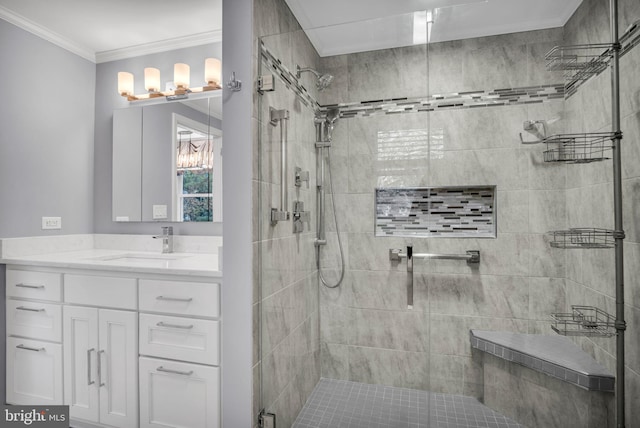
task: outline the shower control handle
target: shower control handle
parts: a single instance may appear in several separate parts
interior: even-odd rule
[[[295,175],[294,179],[296,188],[297,187],[302,187],[302,183],[306,181],[306,187],[309,188],[309,171],[302,171],[301,167],[296,167],[295,170]]]

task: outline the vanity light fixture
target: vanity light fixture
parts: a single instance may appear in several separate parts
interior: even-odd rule
[[[190,87],[190,68],[189,64],[179,63],[174,64],[174,83],[175,89],[164,91],[160,90],[161,85],[160,70],[156,68],[148,67],[144,69],[144,83],[146,94],[134,95],[134,77],[132,73],[126,72],[118,72],[118,91],[121,96],[125,97],[130,101],[147,100],[152,98],[165,97],[169,100],[187,98],[189,93],[198,93],[208,91],[221,89],[221,61],[216,58],[207,58],[205,61],[205,70],[204,77],[205,85],[200,87]]]

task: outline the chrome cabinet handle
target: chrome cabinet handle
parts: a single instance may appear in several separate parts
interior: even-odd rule
[[[34,285],[22,283],[19,283],[14,286],[18,287],[34,289],[44,289],[45,287],[45,285]]]
[[[33,308],[29,308],[22,306],[16,307],[17,311],[18,310],[34,312],[45,312],[46,310],[45,308],[41,308],[37,309]]]
[[[104,350],[100,350],[97,355],[98,357],[98,372],[99,386],[101,387],[107,385],[105,384],[107,383],[102,381],[102,359],[101,355],[106,353],[105,352]]]
[[[95,381],[92,381],[91,376],[91,352],[95,352],[95,348],[90,348],[92,349],[87,350],[87,385],[91,385],[95,383]]]
[[[20,344],[21,345],[17,345],[16,348],[37,352],[41,352],[46,350],[45,349],[44,347],[40,348],[36,348],[30,347]]]
[[[192,298],[183,298],[164,296],[157,296],[156,299],[159,300],[173,301],[186,302],[190,302],[194,299]]]
[[[181,329],[191,329],[195,326],[193,325],[183,325],[173,324],[162,322],[158,322],[156,325],[160,327],[172,328]]]
[[[169,369],[166,369],[161,366],[156,369],[156,370],[160,372],[164,372],[174,374],[185,376],[191,376],[193,373],[193,371],[181,371]]]

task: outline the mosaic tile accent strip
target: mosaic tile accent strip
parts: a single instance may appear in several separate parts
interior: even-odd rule
[[[320,105],[307,90],[304,86],[299,83],[294,73],[289,70],[282,63],[264,44],[262,40],[260,42],[260,49],[262,54],[262,58],[267,68],[275,73],[288,89],[294,92],[305,106],[309,107],[317,111],[320,109]]]
[[[407,188],[376,188],[376,205],[375,236],[426,237],[496,238],[495,190],[495,186],[471,186],[467,187]]]
[[[472,91],[456,93],[431,95],[426,97],[384,99],[322,106],[323,111],[336,107],[340,109],[340,118],[363,117],[378,115],[438,111],[449,109],[455,109],[493,107],[540,103],[548,101],[565,99],[564,84],[549,85],[514,88],[499,89],[487,91]]]
[[[525,427],[483,405],[475,398],[410,389],[322,378],[318,383],[293,425],[293,428],[452,428],[523,428]]]
[[[560,336],[553,336],[522,334],[507,332],[499,332],[470,330],[471,347],[511,362],[524,366],[588,390],[610,392],[614,392],[615,378],[604,367],[599,364],[567,338]]]

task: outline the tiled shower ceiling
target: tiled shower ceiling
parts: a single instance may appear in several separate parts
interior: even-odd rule
[[[328,56],[422,44],[426,42],[438,42],[559,27],[563,26],[583,0],[474,0],[401,0],[397,1],[381,0],[285,0],[320,55]],[[430,31],[426,31],[426,16],[432,16],[434,21]]]

